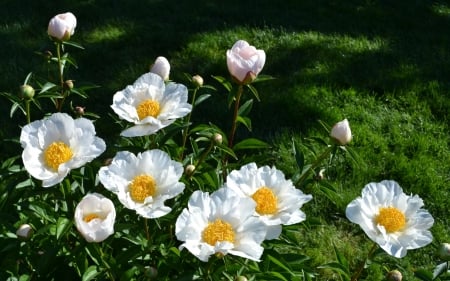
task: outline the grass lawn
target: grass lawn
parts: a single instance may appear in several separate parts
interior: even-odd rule
[[[350,268],[354,271],[369,249],[370,243],[358,226],[346,220],[345,209],[348,203],[359,195],[366,184],[387,179],[396,180],[407,194],[418,194],[434,218],[433,243],[423,248],[411,251],[402,260],[383,255],[365,272],[360,280],[382,280],[387,271],[398,268],[404,275],[404,280],[414,280],[414,271],[421,268],[432,269],[438,261],[434,251],[441,242],[449,242],[450,152],[450,4],[445,1],[330,0],[238,1],[82,0],[78,1],[0,0],[0,92],[15,93],[29,72],[46,73],[46,66],[35,52],[52,48],[45,34],[49,19],[59,13],[70,11],[77,16],[78,24],[73,40],[84,46],[85,50],[74,49],[71,53],[77,60],[78,69],[70,68],[65,76],[76,81],[86,81],[101,86],[89,92],[88,100],[75,100],[74,105],[86,106],[86,110],[102,116],[96,122],[97,134],[112,144],[117,135],[110,107],[113,95],[147,71],[157,56],[165,56],[171,63],[171,80],[187,84],[185,74],[201,74],[207,83],[221,89],[212,75],[228,76],[225,53],[238,38],[266,51],[267,59],[262,73],[273,76],[277,79],[254,85],[258,90],[261,101],[254,104],[251,114],[253,131],[238,130],[237,138],[254,137],[270,142],[275,150],[269,162],[285,172],[288,177],[294,174],[295,159],[292,155],[292,140],[305,145],[309,137],[328,137],[321,123],[331,125],[345,118],[349,120],[353,135],[350,146],[359,156],[361,163],[355,163],[344,157],[341,163],[326,170],[326,176],[335,187],[339,196],[330,201],[315,183],[304,186],[304,192],[314,195],[313,201],[302,208],[307,216],[306,222],[285,228],[301,254],[310,258],[305,263],[317,273],[316,280],[341,280],[335,271],[316,268],[336,259],[333,244],[343,254],[350,258]],[[5,98],[0,104],[2,112],[0,134],[0,160],[21,153],[20,145],[12,139],[17,138],[26,119],[20,114],[9,117],[10,104]],[[208,101],[198,107],[193,117],[196,121],[215,123],[228,131],[230,116],[225,96],[218,90]],[[2,204],[0,211],[11,226],[15,219],[4,215],[11,206]],[[34,119],[41,119],[48,108],[33,113]],[[305,150],[307,161],[314,157]]]

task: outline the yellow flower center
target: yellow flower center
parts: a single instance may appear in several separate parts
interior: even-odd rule
[[[73,154],[73,153],[69,146],[67,145],[63,142],[53,142],[53,143],[49,145],[46,149],[44,153],[45,164],[57,172],[59,165],[68,161],[72,158]]]
[[[382,225],[386,230],[389,233],[395,232],[400,230],[405,226],[406,222],[406,218],[404,214],[398,209],[394,207],[384,207],[380,208],[379,213],[376,217],[375,219],[376,223]]]
[[[149,116],[156,117],[159,115],[160,111],[160,105],[157,101],[149,99],[140,103],[136,108],[139,119],[141,120]]]
[[[257,205],[256,208],[256,212],[261,215],[266,215],[273,214],[277,212],[277,198],[271,189],[267,187],[264,186],[260,188],[251,196],[254,201],[255,201]]]
[[[103,219],[103,218],[96,214],[90,213],[92,214],[88,214],[83,217],[83,219],[85,222],[89,222],[94,219]]]
[[[218,242],[227,241],[233,243],[234,243],[235,235],[234,231],[231,225],[230,224],[219,219],[217,219],[213,222],[209,222],[207,227],[203,230],[202,235],[203,240],[207,243],[213,246]]]
[[[141,203],[143,203],[147,197],[152,196],[154,196],[156,191],[156,183],[153,177],[152,177],[148,175],[140,175],[135,177],[129,186],[129,190],[131,198],[136,202]]]

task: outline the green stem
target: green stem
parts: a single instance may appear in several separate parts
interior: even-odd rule
[[[26,116],[27,120],[27,124],[30,124],[31,120],[30,113],[30,101],[28,100],[26,100],[25,103]]]
[[[297,181],[296,184],[301,184],[308,176],[310,172],[317,168],[326,157],[328,157],[331,152],[334,148],[333,146],[329,146],[325,151],[320,154],[307,170],[303,173]]]
[[[375,242],[372,247],[367,255],[367,256],[360,264],[357,270],[353,276],[352,275],[351,281],[357,281],[363,270],[367,260],[371,257],[377,248],[378,245]]]
[[[202,164],[207,156],[214,146],[214,142],[213,139],[210,143],[209,147],[204,151],[195,165],[196,169]]]
[[[182,144],[181,148],[180,161],[183,160],[185,147],[186,145],[189,128],[189,125],[192,113],[194,109],[194,105],[196,97],[197,92],[199,88],[200,87],[196,87],[194,90],[191,103],[192,107],[192,108],[191,112],[187,115],[186,122],[186,127],[183,131]]]
[[[236,95],[235,105],[233,114],[232,125],[229,136],[228,147],[231,148],[233,147],[234,138],[237,126],[237,122],[238,112],[240,104],[240,100],[243,92],[243,85],[239,85],[238,91]]]
[[[62,99],[57,99],[57,105],[56,105],[58,113],[59,112],[61,112],[65,97],[64,85],[63,72],[63,65],[61,57],[61,44],[60,42],[56,42],[56,47],[58,64],[59,72],[59,78],[60,82],[61,92]]]

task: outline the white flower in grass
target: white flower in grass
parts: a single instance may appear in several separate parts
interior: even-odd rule
[[[74,34],[77,23],[77,18],[70,12],[59,14],[55,16],[49,21],[48,28],[48,35],[55,38],[59,40],[65,41],[70,39],[70,37]]]
[[[284,174],[279,170],[273,167],[265,166],[258,168],[255,163],[251,163],[244,166],[239,170],[234,170],[228,175],[224,186],[237,192],[240,196],[251,198],[256,202],[255,215],[269,227],[266,239],[276,239],[281,233],[282,229],[282,225],[292,225],[304,221],[307,217],[300,209],[304,204],[312,199],[312,195],[307,195],[295,188],[291,180],[286,180]]]
[[[133,85],[129,85],[123,90],[116,93],[113,98],[112,108],[119,117],[135,124],[135,125],[123,131],[121,135],[127,137],[150,135],[171,124],[177,119],[185,116],[192,110],[192,106],[187,102],[188,96],[188,89],[183,85],[170,82],[166,85],[160,76],[151,72],[143,75],[135,81]]]
[[[44,187],[49,187],[61,182],[68,174],[70,170],[78,168],[91,161],[102,153],[106,148],[104,141],[100,138],[95,136],[96,132],[92,121],[84,118],[74,119],[67,114],[63,113],[55,113],[46,119],[35,121],[23,127],[21,132],[20,139],[21,144],[24,149],[22,157],[25,168],[35,178],[41,180]]]
[[[347,119],[341,120],[343,121],[338,122],[333,126],[331,130],[330,135],[337,143],[341,145],[345,145],[349,143],[352,139],[352,135],[349,123]]]
[[[385,180],[379,183],[370,183],[366,185],[362,191],[362,196],[354,200],[347,206],[346,215],[351,222],[359,224],[368,237],[379,245],[385,251],[390,255],[399,258],[406,256],[407,250],[420,248],[428,244],[432,241],[432,235],[429,230],[435,221],[428,211],[421,208],[424,205],[422,199],[418,196],[407,196],[397,182],[389,180]]]
[[[187,248],[193,255],[206,263],[211,255],[225,255],[230,254],[258,261],[263,253],[263,248],[261,244],[265,237],[267,229],[264,223],[253,216],[255,205],[254,201],[247,198],[241,197],[232,190],[226,188],[222,188],[210,194],[206,192],[196,191],[191,195],[188,204],[188,208],[184,209],[177,219],[175,232],[176,232],[177,239],[184,242],[179,249]]]
[[[175,197],[183,191],[185,187],[184,183],[178,181],[183,173],[183,167],[181,163],[172,160],[166,152],[156,149],[143,152],[136,155],[126,151],[118,152],[109,166],[102,167],[99,171],[99,178],[104,187],[117,195],[119,200],[126,208],[134,210],[141,216],[147,218],[157,218],[165,215],[172,211],[170,207],[164,205],[165,201]]]
[[[114,226],[116,214],[115,207],[111,200],[98,193],[94,193],[85,195],[76,207],[74,217],[76,226],[81,235],[89,242],[100,242],[104,240],[114,233]]]

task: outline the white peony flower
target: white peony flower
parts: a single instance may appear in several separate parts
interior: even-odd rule
[[[188,96],[188,90],[184,85],[171,82],[166,85],[159,75],[152,73],[146,73],[136,80],[134,84],[128,86],[123,90],[116,93],[113,98],[112,110],[120,117],[136,125],[123,131],[121,135],[127,137],[150,135],[171,124],[178,118],[184,117],[192,110],[192,106],[187,102]]]
[[[155,61],[152,65],[149,71],[158,75],[165,81],[169,80],[170,70],[170,64],[168,60],[164,57],[162,56],[158,56]]]
[[[105,151],[106,147],[105,142],[100,138],[95,136],[96,132],[92,121],[84,118],[74,119],[67,114],[63,113],[55,113],[46,119],[35,121],[23,127],[20,137],[21,144],[24,149],[22,157],[25,168],[35,178],[41,180],[44,187],[52,186],[61,182],[68,174],[70,170],[78,168],[91,161]]]
[[[256,205],[254,214],[269,227],[266,239],[276,239],[281,233],[282,229],[282,225],[292,225],[304,221],[307,217],[300,209],[304,204],[312,199],[312,195],[306,195],[294,186],[291,180],[286,180],[284,174],[279,170],[265,166],[258,168],[254,162],[241,167],[241,169],[232,171],[227,177],[225,187],[230,188],[237,192],[240,196],[250,198],[255,201]]]
[[[241,197],[232,190],[227,188],[222,188],[210,194],[206,192],[196,191],[191,195],[188,204],[188,208],[184,209],[177,219],[175,232],[176,232],[177,239],[184,242],[180,247],[180,249],[186,248],[194,255],[205,263],[209,258],[212,254],[224,255],[230,254],[258,261],[263,253],[263,248],[261,244],[266,235],[266,227],[264,223],[253,216],[255,205],[254,201],[247,198]]]
[[[266,57],[264,50],[258,50],[253,46],[249,45],[249,43],[243,40],[238,40],[231,49],[226,51],[228,69],[231,75],[239,82],[243,84],[247,84],[253,81],[258,75],[263,68],[265,63]]]
[[[77,23],[76,17],[72,13],[68,12],[67,13],[59,14],[53,17],[50,21],[48,25],[48,35],[63,41],[69,40],[72,35],[74,34]]]
[[[117,195],[119,200],[126,208],[134,210],[141,216],[147,218],[157,218],[168,214],[172,209],[164,205],[165,201],[175,197],[183,191],[185,187],[184,183],[178,181],[183,173],[183,167],[181,163],[171,160],[170,156],[165,152],[157,149],[141,152],[137,156],[130,152],[125,151],[117,153],[110,165],[100,168],[99,173],[99,178],[104,187]]]
[[[23,239],[23,240],[27,240],[30,239],[33,233],[34,232],[32,227],[28,224],[23,224],[17,229],[16,233],[17,237]]]
[[[116,214],[115,208],[113,202],[109,199],[98,193],[94,193],[85,195],[76,207],[74,217],[76,226],[81,235],[85,238],[87,242],[101,242],[114,233],[114,226]]]
[[[407,250],[420,248],[428,244],[432,241],[432,235],[429,230],[435,221],[428,211],[420,208],[424,205],[422,199],[418,196],[407,196],[397,182],[389,180],[385,180],[379,183],[370,183],[366,185],[362,191],[362,196],[354,200],[347,206],[346,215],[351,222],[359,224],[368,237],[379,245],[385,251],[390,255],[399,258],[406,256]]]
[[[331,137],[335,140],[341,145],[345,145],[349,143],[352,139],[352,135],[348,120],[346,119],[336,123],[332,128],[330,134]]]

